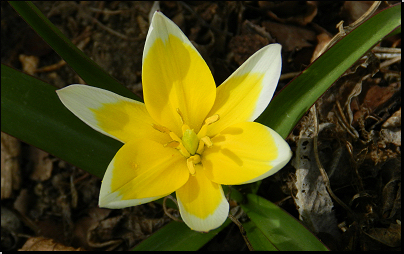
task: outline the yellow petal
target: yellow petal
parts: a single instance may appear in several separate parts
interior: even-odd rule
[[[74,114],[80,119],[95,130],[124,143],[137,138],[149,138],[155,140],[161,140],[168,143],[166,135],[152,128],[152,120],[143,103],[121,96],[106,90],[85,85],[71,85],[62,89],[56,91],[63,104]]]
[[[208,135],[213,136],[227,127],[237,123],[248,121],[253,121],[265,110],[271,99],[278,83],[281,72],[281,67],[282,63],[281,56],[281,44],[271,44],[258,51],[248,59],[227,79],[217,89],[216,101],[209,115],[219,114],[220,120],[210,126],[208,130]]]
[[[143,57],[142,76],[144,99],[147,109],[154,120],[166,127],[180,136],[182,123],[177,108],[182,113],[185,123],[197,133],[214,102],[216,93],[216,86],[212,75],[206,63],[191,43],[177,26],[160,12],[156,12],[153,17],[149,31],[146,39]]]
[[[188,182],[178,190],[176,191],[176,195],[182,219],[191,229],[196,231],[207,232],[221,226],[227,218],[229,210],[229,205],[224,195],[221,185],[212,182],[205,176],[204,171],[200,164],[195,165],[196,171],[195,175],[189,177]]]
[[[257,181],[267,177],[275,173],[287,164],[292,155],[290,148],[286,141],[277,133],[273,130],[263,125],[253,122],[245,122],[230,126],[212,138],[213,146],[205,150],[202,157],[202,163],[207,177],[214,182],[227,185],[235,185],[249,183]]]
[[[170,194],[185,184],[189,176],[189,172],[186,164],[186,160],[176,149],[164,146],[157,142],[145,139],[135,141],[131,141],[123,145],[117,153],[109,165],[102,181],[99,200],[99,206],[109,208],[122,208],[137,205],[151,201]]]

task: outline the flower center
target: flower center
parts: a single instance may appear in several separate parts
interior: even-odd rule
[[[195,165],[201,163],[201,156],[204,150],[205,146],[209,148],[213,145],[211,139],[207,135],[207,126],[219,120],[219,115],[215,114],[205,119],[205,121],[198,134],[186,124],[185,123],[181,112],[178,108],[176,112],[180,115],[182,123],[182,138],[179,138],[175,133],[171,131],[167,128],[159,125],[153,124],[153,128],[159,131],[167,134],[171,137],[171,141],[163,146],[168,147],[176,148],[187,160],[187,166],[191,175],[195,175]]]

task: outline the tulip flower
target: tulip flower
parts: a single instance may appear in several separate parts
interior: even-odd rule
[[[161,198],[175,192],[182,220],[193,230],[206,232],[221,226],[229,214],[229,205],[223,192],[222,185],[236,185],[250,183],[263,179],[275,173],[287,164],[292,155],[290,148],[284,139],[273,130],[259,123],[253,122],[264,110],[270,102],[278,82],[281,70],[281,45],[271,44],[261,49],[252,56],[217,88],[210,70],[204,60],[192,44],[177,26],[160,12],[155,12],[147,35],[143,54],[142,79],[144,103],[129,99],[103,89],[82,85],[71,85],[57,91],[60,100],[75,115],[92,128],[123,143],[109,165],[103,178],[99,198],[99,206],[115,209],[139,205]]]

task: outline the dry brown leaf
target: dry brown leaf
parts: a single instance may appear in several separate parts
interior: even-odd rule
[[[13,190],[19,189],[21,180],[20,172],[20,168],[18,158],[21,150],[20,145],[20,141],[11,136],[8,135],[2,132],[1,135],[1,199],[10,198]]]
[[[301,27],[268,21],[263,21],[262,24],[272,37],[276,39],[283,47],[283,51],[288,52],[301,49],[307,47],[313,47],[312,42],[316,42],[317,38],[315,32],[309,29]]]
[[[74,249],[76,248],[65,246],[59,243],[56,243],[53,239],[49,239],[41,237],[30,237],[19,251],[84,251],[84,249],[80,248]]]
[[[326,47],[332,38],[329,34],[324,32],[318,35],[317,36],[317,40],[318,42],[316,47],[313,53],[313,55],[311,59],[311,63],[312,62],[319,57],[324,48],[325,47]]]
[[[281,1],[275,2],[263,1],[259,1],[258,3],[260,7],[268,8],[268,15],[273,19],[279,22],[284,23],[295,23],[299,25],[304,26],[311,22],[317,14],[317,3],[314,1]]]
[[[317,234],[321,232],[331,234],[334,238],[338,238],[337,225],[337,221],[334,210],[334,204],[327,190],[322,176],[316,162],[313,139],[314,137],[314,125],[313,114],[310,113],[309,116],[302,119],[302,126],[297,143],[296,154],[292,161],[292,166],[296,168],[295,176],[296,180],[295,184],[297,191],[297,195],[293,196],[299,213],[299,219],[313,232]]]
[[[34,147],[30,147],[30,154],[31,160],[33,163],[33,171],[31,175],[31,179],[37,181],[43,181],[48,180],[51,176],[53,167],[53,163],[51,159],[49,157],[49,153],[45,152],[44,151]]]
[[[23,69],[23,71],[30,75],[32,75],[36,72],[39,62],[39,58],[36,56],[31,55],[31,56],[20,54],[19,57],[19,59],[22,65]]]
[[[367,235],[376,240],[390,247],[397,247],[401,246],[401,224],[390,224],[390,227],[386,229],[387,228],[374,228],[370,229]]]

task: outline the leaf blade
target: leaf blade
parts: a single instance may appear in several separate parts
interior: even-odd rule
[[[76,117],[61,104],[55,92],[56,88],[40,80],[2,64],[1,69],[1,130],[25,142],[33,145],[79,167],[84,169],[88,172],[101,178],[116,152],[122,144],[93,130]]]
[[[248,227],[247,235],[252,238],[260,238],[260,242],[252,242],[254,248],[260,249],[271,248],[265,250],[271,250],[274,248],[284,251],[309,250],[328,250],[328,248],[324,245],[307,229],[297,220],[279,207],[267,200],[254,194],[247,194],[247,203],[241,205],[243,209],[247,214],[255,225],[255,228],[250,225],[246,226]],[[269,243],[265,243],[262,239],[268,239]],[[257,230],[254,232],[251,230],[253,229]]]

